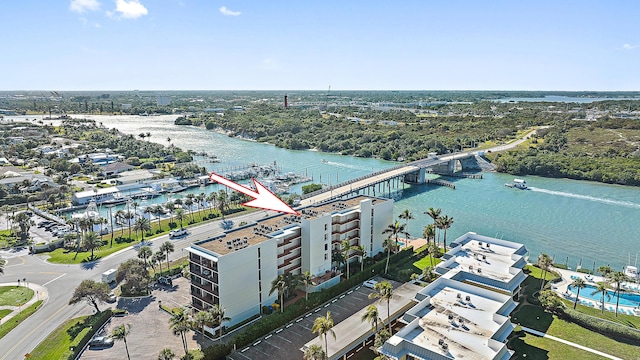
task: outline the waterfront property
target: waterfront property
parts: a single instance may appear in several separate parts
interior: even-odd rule
[[[393,222],[393,200],[358,196],[344,200],[339,200],[300,209],[301,216],[287,215],[270,216],[254,223],[227,232],[222,235],[195,243],[189,247],[190,261],[192,305],[197,309],[206,309],[215,304],[222,304],[231,320],[228,325],[233,325],[260,313],[262,306],[270,306],[278,297],[277,292],[270,294],[272,281],[282,274],[289,273],[295,275],[309,271],[317,285],[308,287],[311,293],[338,284],[341,275],[337,268],[338,264],[332,258],[332,250],[340,249],[342,240],[348,239],[351,246],[363,246],[368,256],[373,256],[384,250],[382,245],[385,237],[382,233],[386,226]],[[357,251],[350,251],[347,257],[351,263],[359,258]]]
[[[509,315],[517,305],[510,296],[447,278],[440,278],[415,294],[419,302],[404,315],[401,320],[406,325],[389,339],[378,351],[393,359],[453,359],[457,358],[474,359],[509,359],[513,353],[507,349],[506,339],[515,327],[510,321]]]
[[[417,304],[409,310],[400,320],[405,326],[388,340],[377,350],[392,359],[450,359],[454,358],[477,359],[509,359],[513,353],[506,347],[506,341],[514,326],[510,321],[509,315],[517,305],[513,300],[519,293],[521,284],[527,278],[522,269],[526,264],[526,249],[523,244],[483,236],[469,232],[452,242],[450,250],[443,256],[443,260],[435,269],[441,276],[416,294],[414,300]]]
[[[526,277],[523,270],[526,264],[527,248],[522,244],[480,235],[469,231],[451,243],[451,249],[442,257],[443,261],[437,265],[435,271],[444,277],[464,282],[470,282],[490,287],[502,292],[513,295],[519,293],[520,285]]]

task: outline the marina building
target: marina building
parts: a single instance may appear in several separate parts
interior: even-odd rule
[[[300,210],[300,216],[282,214],[269,217],[252,224],[228,231],[221,235],[192,244],[188,249],[190,264],[192,306],[200,310],[217,303],[223,306],[231,319],[228,325],[233,325],[260,313],[262,306],[270,306],[278,297],[277,291],[270,295],[271,282],[281,274],[290,273],[295,275],[308,271],[315,277],[314,282],[318,285],[310,287],[310,293],[339,283],[341,275],[332,256],[332,250],[339,249],[343,240],[348,239],[352,246],[363,246],[368,256],[373,256],[382,251],[385,237],[382,232],[393,220],[393,200],[360,196],[309,206]],[[359,259],[358,252],[352,251],[347,256],[350,262]]]

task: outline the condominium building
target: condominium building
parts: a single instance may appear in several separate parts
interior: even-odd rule
[[[271,305],[277,298],[277,291],[270,295],[271,283],[278,275],[286,273],[299,274],[308,271],[315,277],[316,286],[310,287],[310,292],[317,291],[337,284],[340,280],[340,273],[332,256],[332,250],[340,248],[343,240],[348,239],[353,246],[363,246],[367,256],[372,257],[383,250],[384,230],[393,220],[393,200],[360,196],[307,207],[299,211],[301,215],[276,215],[226,232],[222,235],[194,243],[188,248],[190,260],[192,305],[197,309],[205,309],[217,303],[226,309],[225,315],[231,318],[227,325],[233,325],[260,313],[262,306]],[[360,256],[358,252],[352,250],[348,256],[349,261],[356,261]]]

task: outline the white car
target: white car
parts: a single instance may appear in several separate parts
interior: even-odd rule
[[[363,286],[373,289],[378,282],[375,280],[371,279],[366,281],[363,283]]]
[[[169,236],[170,238],[183,236],[188,234],[187,229],[181,228],[179,229],[171,230],[169,234]]]

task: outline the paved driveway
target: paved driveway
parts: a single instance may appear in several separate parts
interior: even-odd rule
[[[231,354],[227,359],[240,360],[277,359],[282,360],[299,360],[304,356],[300,348],[318,335],[311,332],[314,320],[321,316],[326,316],[327,311],[331,311],[331,316],[336,325],[363,308],[376,301],[375,299],[369,299],[368,295],[374,291],[363,286],[358,286],[321,307],[317,308],[285,326],[266,336],[259,339],[254,343]],[[389,281],[396,287],[401,283]]]
[[[100,335],[109,335],[114,328],[123,324],[131,324],[131,334],[126,338],[131,359],[156,359],[160,351],[164,348],[171,348],[178,357],[185,354],[180,336],[174,336],[169,327],[170,315],[159,309],[158,301],[170,307],[178,307],[190,303],[189,286],[188,280],[184,278],[179,278],[173,281],[173,288],[167,289],[157,289],[152,292],[152,296],[148,298],[130,299],[118,298],[118,308],[123,308],[129,310],[129,315],[122,317],[113,317]],[[118,341],[111,348],[96,350],[86,349],[79,359],[88,360],[101,360],[126,359],[126,350],[123,342]],[[200,335],[189,332],[187,336],[189,350],[199,348]]]

